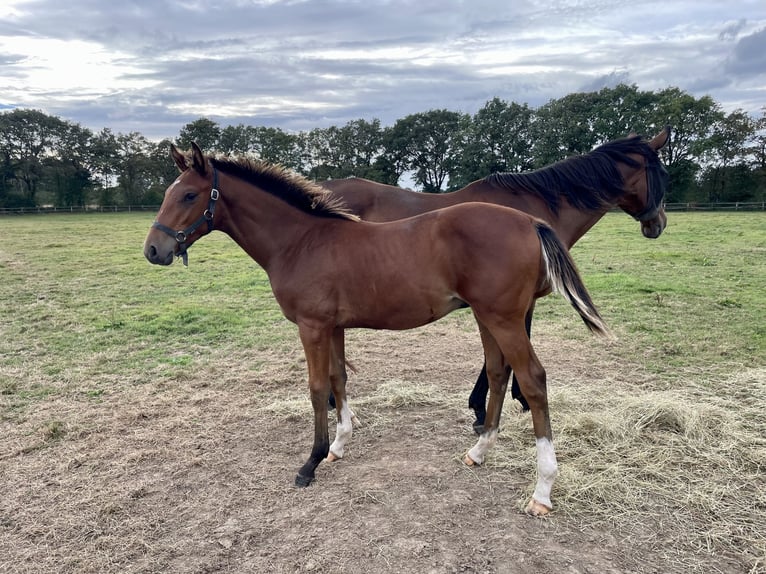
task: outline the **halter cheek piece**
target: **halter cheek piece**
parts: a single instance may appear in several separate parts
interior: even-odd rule
[[[667,173],[661,165],[652,165],[647,168],[646,173],[648,201],[644,209],[640,212],[631,216],[637,221],[642,222],[649,221],[656,218],[662,207],[662,198],[664,194],[659,194],[654,191],[657,186],[664,191],[666,185]]]
[[[175,230],[156,221],[153,222],[152,227],[161,231],[174,238],[178,244],[178,251],[175,256],[182,258],[184,266],[188,266],[187,240],[203,223],[207,223],[208,233],[213,230],[213,218],[216,204],[220,195],[218,188],[218,175],[217,170],[213,167],[213,184],[207,209],[203,213],[201,217],[184,230]]]

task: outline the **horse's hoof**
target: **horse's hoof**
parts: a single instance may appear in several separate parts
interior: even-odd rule
[[[308,477],[298,474],[295,478],[295,486],[303,488],[307,487],[311,484],[314,479],[313,477]]]
[[[361,426],[361,423],[357,416],[353,416],[351,419],[352,424],[354,427],[358,427]]]
[[[547,516],[551,511],[553,509],[539,502],[532,498],[527,505],[525,509],[525,513],[531,516],[540,517]]]
[[[466,454],[464,457],[463,461],[466,466],[478,466],[481,464],[476,462],[468,455],[470,454]]]
[[[326,461],[330,462],[334,462],[338,460],[341,460],[341,457],[336,456],[335,454],[330,451],[327,456],[326,459]]]
[[[476,435],[481,435],[484,431],[484,425],[485,424],[477,422],[473,424],[473,429]]]

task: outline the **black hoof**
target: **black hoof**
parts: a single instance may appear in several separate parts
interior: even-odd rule
[[[295,486],[303,488],[307,487],[311,484],[314,479],[313,477],[307,477],[297,474],[295,480]]]
[[[473,424],[473,429],[475,433],[475,434],[480,435],[484,432],[484,427],[483,423],[482,423],[477,422]]]

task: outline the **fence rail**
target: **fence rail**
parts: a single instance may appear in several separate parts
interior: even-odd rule
[[[118,212],[149,211],[159,211],[159,205],[134,205],[132,206],[72,206],[64,207],[48,206],[8,208],[0,207],[0,215],[25,214],[74,213],[95,213]]]
[[[66,213],[94,213],[146,211],[159,211],[159,205],[139,205],[135,206],[80,206],[60,207],[52,206],[30,207],[6,208],[0,207],[0,215],[41,214]],[[665,207],[666,211],[766,211],[766,201],[756,202],[686,203],[667,203]]]
[[[665,204],[666,211],[766,211],[766,201],[760,202],[731,202],[709,203],[669,203]]]

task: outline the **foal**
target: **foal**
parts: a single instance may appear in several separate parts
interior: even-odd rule
[[[468,203],[381,225],[360,221],[335,203],[328,191],[277,166],[251,160],[209,157],[194,143],[190,158],[171,146],[171,154],[182,173],[169,187],[144,244],[144,254],[151,263],[169,266],[176,255],[185,259],[190,245],[214,229],[225,232],[266,271],[276,299],[286,317],[297,324],[308,367],[308,380],[314,414],[314,442],[309,457],[296,476],[297,486],[310,485],[321,460],[343,458],[346,441],[352,436],[352,413],[346,398],[344,332],[346,328],[411,329],[436,320],[457,309],[470,306],[477,321],[485,355],[490,389],[486,423],[478,441],[465,457],[468,464],[480,464],[495,440],[507,383],[506,364],[512,367],[530,407],[537,444],[537,485],[526,511],[537,516],[551,511],[550,493],[557,470],[548,407],[545,372],[533,350],[525,329],[525,318],[535,299],[556,289],[570,302],[590,330],[603,335],[607,329],[593,304],[566,249],[546,223],[516,210],[489,204]],[[336,396],[338,423],[334,441],[330,445],[327,418],[330,391]]]

